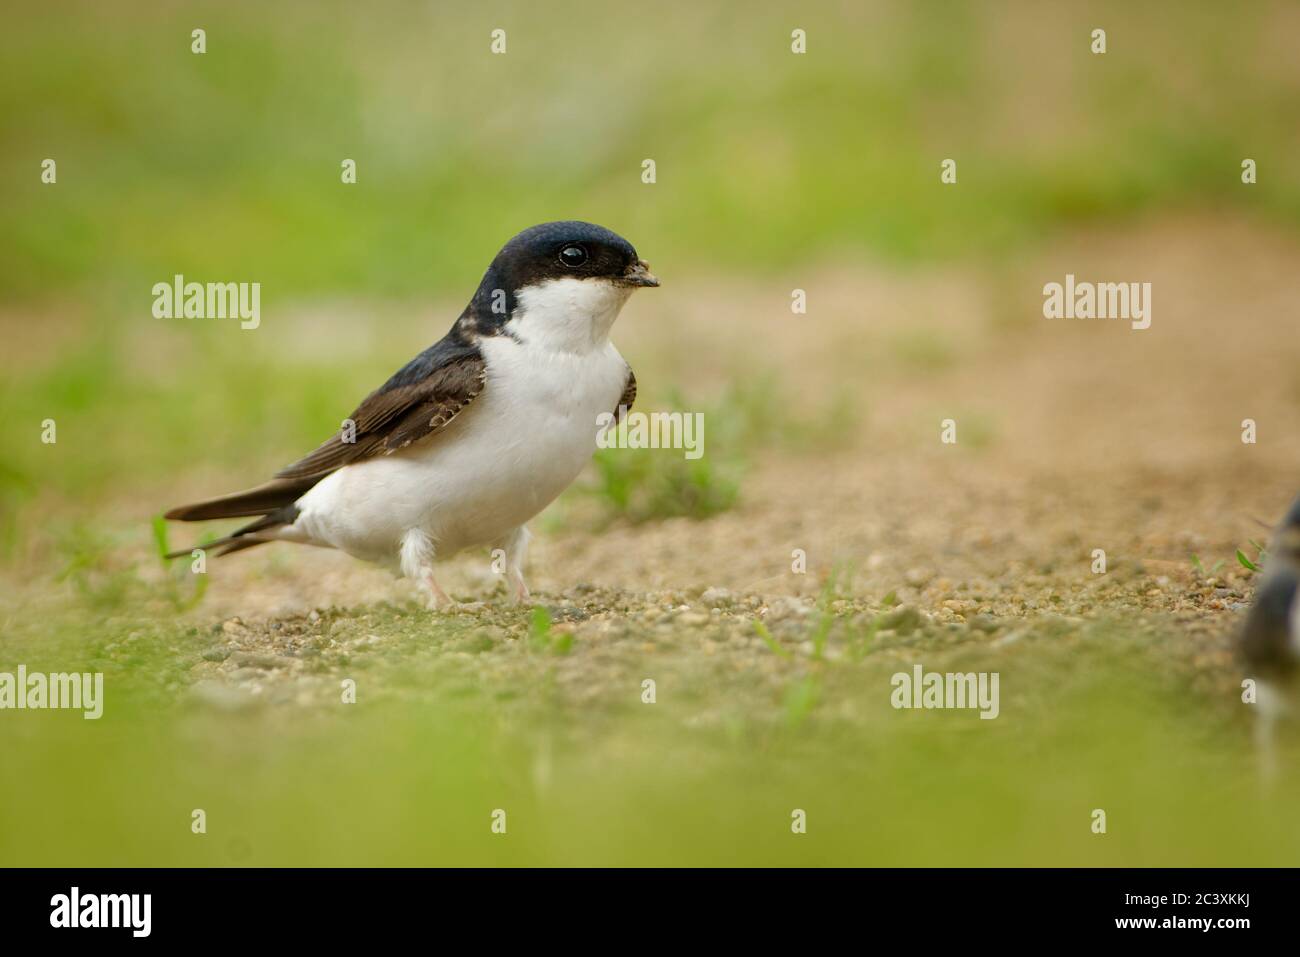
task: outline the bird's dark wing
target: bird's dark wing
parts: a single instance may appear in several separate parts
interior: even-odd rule
[[[276,479],[320,478],[341,467],[370,457],[388,454],[441,431],[479,395],[485,385],[485,362],[477,349],[471,347],[452,357],[440,357],[423,354],[365,399],[350,416],[351,427],[342,429],[311,453],[276,474]]]
[[[286,525],[294,519],[287,514],[300,496],[327,475],[348,464],[390,453],[441,431],[482,392],[486,376],[484,359],[477,346],[453,332],[420,354],[363,401],[349,418],[353,426],[336,434],[304,458],[281,470],[271,481],[255,488],[173,509],[164,516],[172,520],[195,521],[233,517],[284,515],[277,523]]]
[[[617,406],[614,411],[614,425],[620,424],[624,414],[632,408],[637,394],[637,382],[633,372],[629,366],[627,370],[627,378],[624,390]]]
[[[1267,577],[1261,584],[1242,631],[1240,642],[1241,654],[1246,664],[1264,676],[1286,674],[1294,670],[1298,663],[1291,639],[1291,620],[1297,597],[1298,583],[1296,575],[1286,571]]]

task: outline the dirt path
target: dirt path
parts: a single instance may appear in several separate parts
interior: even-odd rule
[[[836,572],[835,616],[845,627],[930,647],[963,640],[1001,649],[1026,634],[1078,632],[1091,621],[1155,622],[1153,650],[1219,691],[1235,681],[1230,639],[1254,586],[1233,552],[1267,536],[1255,519],[1274,519],[1298,490],[1300,339],[1296,334],[1296,245],[1237,224],[1165,222],[1112,238],[1088,236],[1010,269],[885,278],[840,269],[753,286],[687,286],[679,296],[638,303],[619,339],[650,387],[667,371],[703,395],[767,369],[790,414],[808,421],[837,401],[854,409],[849,426],[832,439],[802,444],[795,435],[753,452],[738,508],[702,522],[680,519],[595,530],[581,502],[539,522],[529,577],[539,600],[556,618],[553,636],[574,636],[585,649],[558,668],[577,702],[620,677],[643,652],[666,650],[683,676],[695,674],[701,653],[740,669],[772,667],[772,656],[752,627],[757,617],[798,654],[810,654],[815,599]],[[187,616],[214,637],[196,672],[202,696],[304,700],[345,663],[435,624],[412,610],[413,589],[345,556],[311,549],[266,548],[213,564],[207,598]],[[529,635],[529,613],[504,606],[486,555],[468,554],[452,561],[443,578],[454,595],[489,604],[442,621],[439,650],[454,671],[528,669],[509,640]],[[1153,283],[1153,326],[1135,332],[1122,323],[1042,319],[1040,286],[1065,275],[1140,280]],[[788,289],[809,290],[809,314],[790,315]],[[940,422],[956,419],[958,443],[940,443]],[[1241,420],[1257,420],[1259,441],[1242,444]],[[1095,549],[1106,551],[1106,574],[1094,573]],[[807,556],[803,574],[791,568],[796,549]]]
[[[864,594],[882,594],[924,574],[962,580],[1045,567],[1062,583],[1087,579],[1093,548],[1105,548],[1112,568],[1153,559],[1190,572],[1190,552],[1216,561],[1263,532],[1252,518],[1273,519],[1299,488],[1300,353],[1294,243],[1234,224],[1162,223],[1114,239],[1089,237],[991,277],[957,273],[896,279],[854,277],[842,270],[755,287],[689,288],[676,298],[636,303],[619,343],[644,368],[672,368],[677,381],[715,386],[769,368],[786,404],[811,417],[838,397],[853,405],[856,420],[834,449],[778,448],[761,452],[748,471],[739,508],[707,521],[672,520],[592,534],[586,527],[543,531],[534,548],[531,579],[543,594],[581,581],[633,590],[725,588],[760,594],[811,594],[832,565],[851,562]],[[267,549],[215,567],[208,610],[220,613],[364,601],[390,591],[389,579],[341,556],[300,550],[290,556]],[[1123,322],[1042,319],[1040,286],[1070,272],[1083,277],[1143,279],[1153,284],[1153,326],[1134,332]],[[485,555],[460,558],[450,579],[464,592],[492,582]],[[809,289],[809,314],[794,317],[785,306],[794,285]],[[791,573],[791,552],[800,547],[808,555],[808,575]],[[957,421],[957,445],[940,444],[940,422]],[[1258,443],[1242,444],[1241,421],[1257,421]]]
[[[1238,222],[1166,221],[1112,235],[1083,236],[1009,268],[884,275],[838,268],[751,285],[683,283],[679,294],[637,301],[618,330],[621,349],[637,364],[650,408],[668,380],[707,400],[728,385],[765,374],[791,421],[810,423],[836,403],[853,410],[846,427],[833,438],[801,443],[798,426],[778,422],[779,442],[751,451],[738,507],[703,522],[680,519],[596,530],[580,501],[536,523],[530,580],[541,601],[558,606],[579,601],[587,616],[686,613],[750,619],[794,596],[807,604],[837,568],[839,595],[876,611],[887,598],[942,624],[992,621],[990,635],[1044,615],[1090,618],[1154,611],[1212,623],[1212,662],[1223,663],[1228,633],[1252,586],[1233,552],[1267,536],[1255,519],[1274,519],[1298,490],[1300,366],[1294,241]],[[265,548],[212,564],[208,596],[188,617],[201,625],[237,618],[270,641],[278,619],[414,597],[408,585],[341,555],[311,549]],[[1043,319],[1041,286],[1070,272],[1084,278],[1149,280],[1153,288],[1152,328],[1134,332],[1125,322]],[[466,554],[452,561],[444,577],[452,593],[467,600],[487,597],[500,585],[484,554]],[[133,496],[122,513],[151,514],[141,501],[177,496],[162,484]],[[789,313],[789,289],[808,290],[808,314]],[[957,444],[940,443],[940,422],[957,421]],[[1258,443],[1242,444],[1241,421],[1256,420]],[[1192,554],[1214,571],[1212,583],[1193,571]],[[1094,549],[1106,552],[1107,574],[1093,573]],[[489,609],[485,621],[499,614],[521,628],[519,614]],[[804,574],[791,569],[796,549],[807,555]],[[603,610],[581,595],[605,595]]]

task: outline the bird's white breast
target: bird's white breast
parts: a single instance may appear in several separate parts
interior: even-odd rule
[[[401,536],[414,527],[425,531],[442,557],[469,546],[492,544],[539,513],[575,479],[596,448],[598,415],[614,411],[626,383],[627,365],[612,343],[603,337],[583,350],[558,349],[545,336],[526,337],[527,313],[520,323],[519,338],[503,335],[481,340],[488,378],[481,394],[441,433],[394,454],[348,466],[328,476],[299,500],[301,514],[292,531],[372,561],[395,564]]]

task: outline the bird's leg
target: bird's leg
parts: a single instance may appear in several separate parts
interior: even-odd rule
[[[531,536],[526,527],[521,525],[499,543],[505,552],[506,563],[505,572],[509,588],[512,592],[513,601],[517,604],[522,604],[528,601],[530,594],[523,577],[522,570]]]
[[[400,552],[400,563],[403,575],[415,581],[425,596],[426,606],[429,610],[440,610],[453,606],[454,602],[441,588],[434,577],[433,568],[436,551],[433,542],[422,529],[411,529],[403,536]]]
[[[419,586],[426,596],[426,607],[432,611],[443,610],[452,606],[454,602],[441,588],[436,581],[431,568],[422,571],[418,581]]]
[[[1275,738],[1277,720],[1282,711],[1280,693],[1270,684],[1261,681],[1257,683],[1256,723],[1254,737],[1261,779],[1266,786],[1271,786],[1277,777],[1277,763]]]
[[[530,592],[524,580],[521,570],[515,569],[513,573],[514,597],[514,603],[521,605],[526,604],[530,598]]]

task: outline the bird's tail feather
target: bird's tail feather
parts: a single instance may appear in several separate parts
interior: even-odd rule
[[[290,505],[261,517],[256,521],[243,526],[225,537],[197,546],[205,550],[220,549],[214,553],[218,556],[224,555],[273,540],[257,534],[290,524],[296,519],[298,512],[296,506]],[[189,556],[193,549],[188,548],[169,553],[165,557],[169,559]]]
[[[275,540],[251,533],[251,529],[241,529],[232,534],[216,540],[167,553],[165,559],[189,558],[197,547],[207,551],[217,550],[212,553],[217,557],[226,555]],[[257,531],[264,531],[274,527],[280,527],[283,523],[276,522],[272,525],[262,526]]]
[[[214,554],[218,557],[228,555],[249,548],[268,543],[275,540],[257,536],[240,537],[236,540],[227,544]]]
[[[215,541],[202,545],[205,550],[219,549],[215,555],[224,555],[273,540],[257,534],[294,523],[299,513],[294,501],[315,483],[316,479],[290,481],[277,480],[250,490],[170,510],[164,517],[172,520],[195,521],[233,517],[259,516],[256,520]],[[168,559],[191,555],[192,549],[183,549],[167,554]]]
[[[290,506],[304,493],[319,481],[319,476],[291,479],[278,479],[250,489],[172,509],[165,514],[165,519],[183,521],[200,521],[223,518],[264,515],[278,509]]]

